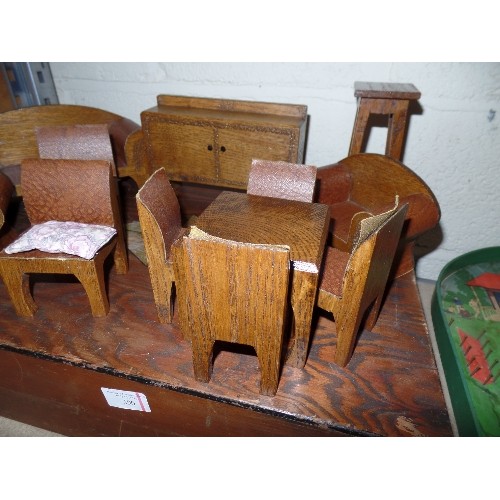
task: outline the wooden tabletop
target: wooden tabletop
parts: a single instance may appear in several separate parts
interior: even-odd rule
[[[318,272],[320,267],[329,223],[329,207],[323,204],[292,201],[274,198],[250,195],[243,193],[228,191],[224,191],[212,202],[196,221],[196,226],[209,234],[230,240],[252,243],[290,245],[291,258],[296,267],[301,267],[299,263],[303,263],[303,268],[307,268],[307,264],[311,264],[311,272]]]

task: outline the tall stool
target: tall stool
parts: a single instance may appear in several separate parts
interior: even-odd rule
[[[361,150],[369,117],[372,114],[388,115],[388,135],[386,145],[385,155],[397,160],[401,160],[402,147],[406,129],[406,119],[410,101],[420,99],[421,93],[413,84],[397,83],[355,82],[354,86],[355,90],[354,94],[358,101],[357,110],[349,151],[349,156],[362,152]]]

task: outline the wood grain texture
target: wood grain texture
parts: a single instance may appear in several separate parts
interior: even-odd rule
[[[350,144],[349,155],[361,153],[366,135],[368,122],[371,115],[386,115],[388,119],[388,128],[385,155],[401,161],[404,140],[407,127],[407,118],[410,102],[419,99],[422,94],[411,84],[372,82],[355,82],[355,95],[357,99],[357,111]]]
[[[318,306],[332,313],[336,322],[337,338],[337,346],[335,354],[335,362],[341,366],[346,366],[352,355],[357,335],[365,314],[369,310],[365,325],[366,329],[371,330],[376,323],[384,295],[394,257],[398,244],[408,205],[397,207],[397,201],[394,209],[385,213],[365,218],[359,222],[355,241],[350,245],[351,249],[348,256],[342,256],[340,250],[328,247],[319,287]]]
[[[244,243],[226,240],[209,235],[192,226],[188,234],[174,244],[172,249],[181,328],[185,339],[189,339],[192,345],[194,373],[198,380],[209,382],[212,369],[212,361],[215,342],[222,341],[250,346],[255,349],[261,371],[260,394],[274,396],[277,390],[281,364],[290,268],[289,248],[284,246]]]
[[[393,276],[400,276],[414,268],[413,250],[416,238],[434,227],[439,221],[441,213],[438,201],[425,181],[402,163],[386,156],[372,153],[362,153],[346,157],[335,164],[319,167],[317,171],[318,187],[318,202],[330,205],[332,218],[330,228],[332,238],[331,245],[346,251],[352,217],[356,214],[363,211],[371,215],[387,210],[393,205],[394,196],[398,195],[401,203],[408,203],[408,210],[400,244],[393,271]]]
[[[152,175],[141,188],[136,195],[137,207],[148,265],[148,269],[152,285],[159,320],[163,323],[168,323],[172,322],[174,285],[175,281],[171,251],[172,244],[184,233],[181,218],[180,207],[175,193],[167,177],[165,169],[161,168]]]
[[[232,349],[230,345],[216,351],[210,383],[199,382],[194,377],[191,347],[180,332],[177,308],[171,324],[159,324],[148,269],[130,254],[130,270],[125,276],[115,273],[108,259],[106,267],[110,310],[105,318],[93,318],[86,295],[79,283],[63,276],[49,282],[34,275],[32,281],[33,293],[39,308],[34,318],[20,318],[15,314],[4,286],[0,280],[0,415],[69,435],[278,436],[452,436],[452,431],[413,271],[392,282],[373,331],[360,332],[351,362],[344,369],[332,362],[336,348],[335,324],[330,315],[315,308],[312,324],[311,345],[306,365],[300,370],[288,363],[283,366],[276,395],[272,398],[259,394],[260,373],[256,355],[244,349]],[[143,392],[153,410],[149,413],[112,408],[104,401],[101,386]],[[180,204],[195,213],[213,200],[214,190],[208,186],[185,185],[180,191]],[[124,179],[120,196],[126,203],[126,221],[137,220],[134,183]],[[285,342],[290,343],[291,329],[285,329]]]
[[[126,148],[128,166],[146,172],[150,175],[159,166],[164,166],[171,181],[190,182],[224,187],[246,189],[251,162],[254,157],[275,161],[301,162],[304,153],[307,107],[302,105],[282,104],[162,95],[157,97],[158,105],[141,113],[142,134],[130,138],[130,143]]]
[[[124,149],[126,140],[129,134],[138,129],[139,125],[128,119],[101,109],[76,105],[46,105],[17,109],[0,114],[0,142],[2,146],[0,150],[0,168],[7,173],[16,186],[17,192],[21,195],[20,186],[19,164],[26,158],[39,158],[36,130],[38,127],[53,126],[65,126],[81,124],[107,124],[108,126],[119,176],[129,175],[134,178],[134,171],[127,168]],[[138,180],[142,179],[139,175]]]
[[[313,323],[314,332],[307,364],[300,370],[284,364],[276,396],[271,398],[259,394],[259,367],[255,354],[227,349],[215,353],[210,384],[199,382],[194,377],[190,343],[183,339],[176,314],[171,325],[159,324],[147,268],[131,255],[129,274],[121,275],[111,272],[109,276],[110,313],[104,318],[93,318],[89,310],[85,293],[79,284],[71,281],[52,283],[34,280],[34,296],[40,307],[34,318],[18,318],[0,282],[0,332],[2,361],[0,365],[1,411],[3,415],[77,435],[118,435],[128,424],[160,434],[207,435],[298,435],[318,433],[328,435],[451,436],[452,432],[413,273],[396,280],[392,285],[375,328],[361,333],[352,361],[346,369],[332,363],[336,344],[335,322],[318,311]],[[152,413],[129,412],[106,407],[99,391],[102,386],[144,392],[151,400]]]
[[[329,223],[329,207],[324,205],[230,192],[222,192],[197,219],[196,225],[207,233],[224,239],[257,244],[286,245],[290,247],[290,256],[292,263],[291,305],[293,312],[294,335],[287,356],[287,362],[299,368],[305,365],[310,340],[312,316],[317,293],[317,285]]]
[[[97,317],[106,315],[109,309],[109,303],[106,294],[104,271],[104,261],[113,250],[117,272],[126,273],[128,266],[128,257],[117,199],[116,187],[111,175],[111,167],[109,161],[33,159],[22,161],[22,183],[24,203],[30,224],[35,225],[50,221],[69,221],[113,227],[117,232],[116,236],[91,259],[86,259],[63,253],[53,254],[36,250],[25,252],[9,254],[2,250],[0,254],[0,273],[18,315],[23,316],[33,316],[37,308],[30,291],[29,275],[37,273],[52,274],[73,274],[79,279],[86,291],[90,302],[92,313]]]

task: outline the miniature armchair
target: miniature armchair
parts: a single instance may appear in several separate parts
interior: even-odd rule
[[[393,209],[379,215],[362,218],[355,217],[348,252],[328,246],[319,285],[317,306],[333,314],[336,326],[337,340],[335,363],[345,366],[351,358],[359,329],[366,312],[370,309],[365,326],[369,331],[375,326],[384,297],[390,271],[409,205],[407,203],[398,208],[397,203]]]
[[[284,246],[264,245],[236,242],[214,237],[192,226],[189,234],[176,242],[173,248],[180,323],[184,337],[191,340],[195,379],[208,383],[211,375],[213,350],[215,341],[223,341],[254,346],[261,370],[260,394],[272,396],[276,394],[279,381],[289,278],[289,248]]]
[[[5,215],[14,190],[14,186],[8,177],[0,172],[0,227],[1,229],[5,221]]]
[[[38,148],[40,158],[55,159],[96,160],[104,160],[109,161],[112,167],[113,176],[117,175],[108,124],[84,124],[82,125],[52,126],[37,127],[36,131]]]
[[[279,198],[298,201],[312,202],[314,197],[316,178],[316,167],[307,165],[295,164],[282,161],[273,161],[254,159],[252,162],[247,189],[247,194]]]
[[[118,224],[118,207],[116,202],[115,183],[112,178],[110,164],[105,161],[29,159],[23,161],[21,167],[21,183],[25,208],[31,227],[0,253],[0,276],[3,280],[17,314],[21,316],[33,316],[38,308],[30,293],[29,278],[30,273],[45,274],[73,274],[82,283],[89,299],[92,313],[96,317],[105,316],[109,310],[109,303],[106,295],[104,271],[105,258],[113,252],[116,273],[127,273],[127,259],[124,239]]]
[[[318,168],[317,174],[318,184],[318,202],[329,205],[331,209],[331,218],[330,231],[332,235],[332,246],[345,251],[347,246],[352,217],[362,211],[368,216],[388,210],[392,205],[395,195],[399,195],[400,203],[408,203],[408,210],[394,264],[394,278],[413,270],[415,265],[413,252],[416,238],[432,228],[439,222],[440,216],[439,204],[431,190],[421,178],[400,162],[383,155],[368,153],[361,153],[346,157],[338,163]]]
[[[153,292],[159,320],[162,323],[171,323],[173,314],[173,288],[175,281],[171,251],[171,245],[186,232],[181,223],[181,216],[179,203],[175,193],[168,179],[165,169],[161,168],[154,172],[137,193],[136,198],[140,225],[144,241],[144,245]]]

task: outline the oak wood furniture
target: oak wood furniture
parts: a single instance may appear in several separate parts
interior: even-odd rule
[[[1,229],[5,221],[5,217],[6,211],[10,202],[14,189],[13,185],[9,178],[0,172],[0,227]]]
[[[292,264],[291,305],[293,312],[293,334],[287,356],[287,362],[297,367],[303,367],[306,361],[309,344],[314,306],[316,300],[318,279],[328,230],[329,218],[329,207],[325,205],[258,196],[226,191],[219,195],[197,219],[196,226],[204,232],[223,239],[256,244],[285,245],[290,246],[290,257]]]
[[[84,287],[89,299],[92,313],[96,317],[105,316],[109,310],[109,302],[106,294],[104,270],[104,261],[112,251],[117,273],[127,273],[128,258],[123,231],[119,222],[117,199],[109,162],[97,160],[64,160],[34,159],[23,161],[21,181],[24,204],[31,226],[51,221],[67,221],[108,226],[116,229],[117,234],[90,259],[64,253],[51,253],[35,250],[11,254],[6,253],[4,248],[0,253],[0,275],[7,289],[16,313],[20,316],[32,317],[38,308],[31,294],[29,280],[30,274],[74,274]]]
[[[133,133],[127,140],[126,149],[127,162],[130,168],[144,172],[141,184],[159,167],[164,167],[170,180],[246,190],[252,158],[301,163],[303,158],[307,117],[307,106],[300,105],[166,95],[158,95],[156,106],[141,113],[142,128]]]
[[[367,215],[373,215],[387,210],[392,207],[395,196],[398,195],[401,204],[408,203],[408,209],[400,243],[391,275],[400,276],[414,269],[414,249],[416,238],[436,226],[440,218],[440,209],[439,204],[432,191],[420,177],[402,163],[387,156],[371,153],[360,153],[343,159],[337,163],[318,168],[317,173],[318,194],[317,201],[330,206],[331,210],[330,241],[331,245],[341,250],[347,250],[352,217],[361,211]]]
[[[18,194],[20,194],[20,165],[22,160],[26,158],[39,158],[36,131],[38,127],[53,126],[64,126],[80,124],[107,124],[108,126],[119,177],[131,177],[137,182],[144,181],[142,174],[127,166],[125,158],[125,142],[130,133],[140,128],[135,122],[116,114],[97,108],[75,105],[44,105],[18,109],[0,113],[0,142],[2,146],[0,150],[0,170],[10,177],[16,188]]]
[[[359,82],[355,82],[355,96],[357,100],[357,111],[350,144],[349,155],[357,154],[362,152],[364,142],[370,115],[386,115],[388,119],[388,131],[385,154],[397,160],[401,160],[404,140],[407,127],[407,118],[410,102],[418,100],[421,96],[420,92],[413,84],[405,83]]]
[[[369,310],[365,323],[365,329],[372,330],[377,320],[384,296],[391,266],[398,244],[408,205],[399,206],[395,206],[392,210],[375,216],[367,217],[358,222],[352,236],[351,248],[347,253],[328,246],[319,284],[318,306],[333,314],[336,323],[337,339],[334,361],[341,366],[346,366],[352,356],[358,332],[364,317]]]
[[[281,372],[279,390],[273,398],[259,394],[259,371],[256,357],[242,348],[235,352],[228,348],[216,352],[210,385],[194,379],[191,346],[183,338],[176,315],[172,324],[159,324],[148,269],[131,253],[129,271],[125,276],[110,272],[108,282],[110,312],[105,318],[94,318],[89,310],[87,296],[79,283],[62,279],[52,284],[34,277],[34,296],[40,307],[35,318],[17,317],[10,303],[5,287],[0,279],[0,415],[71,436],[434,436],[452,436],[452,430],[413,271],[393,281],[373,331],[362,331],[349,367],[343,368],[331,362],[335,351],[335,324],[327,313],[316,307],[312,324],[311,347],[306,365],[301,370],[285,364]],[[110,406],[103,396],[101,387],[143,393],[149,403],[151,412],[134,411]],[[137,220],[136,189],[130,178],[119,183],[127,222]],[[71,300],[71,314],[61,314]],[[25,223],[17,216],[15,224]]]
[[[318,313],[313,324],[314,333],[307,364],[300,370],[285,364],[281,373],[279,390],[273,398],[259,394],[259,371],[257,358],[251,353],[226,349],[217,352],[210,385],[194,379],[191,346],[183,338],[176,319],[168,325],[158,323],[147,268],[131,254],[128,275],[109,274],[110,313],[104,318],[92,318],[82,287],[70,282],[36,283],[35,294],[40,306],[36,319],[17,317],[10,306],[4,286],[0,283],[0,415],[71,436],[452,436],[452,430],[413,273],[394,281],[375,328],[362,333],[349,368],[342,368],[332,362],[335,348],[335,323],[328,317]],[[102,387],[141,393],[147,398],[152,412],[133,411],[109,406],[103,396]],[[72,314],[61,314],[70,298]]]
[[[136,198],[138,214],[153,292],[157,309],[159,322],[171,323],[173,314],[173,289],[175,281],[171,248],[173,243],[182,236],[185,230],[182,226],[180,207],[175,193],[168,179],[165,169],[161,168],[154,172],[137,193]]]
[[[272,161],[257,159],[253,159],[251,165],[247,189],[247,193],[262,196],[270,196],[284,199],[308,202],[312,202],[315,194],[316,174],[316,166],[298,164],[280,161]]]
[[[246,345],[254,348],[258,358],[261,375],[259,392],[264,395],[275,396],[278,387],[285,326],[290,268],[289,247],[237,242],[214,237],[192,226],[189,232],[176,242],[172,249],[178,297],[180,327],[185,339],[189,339],[192,346],[195,379],[209,383],[212,370],[214,346],[216,341],[221,341]]]
[[[114,176],[117,175],[108,124],[91,124],[79,125],[59,126],[37,127],[36,132],[39,155],[40,158],[57,159],[105,160],[110,162]]]

